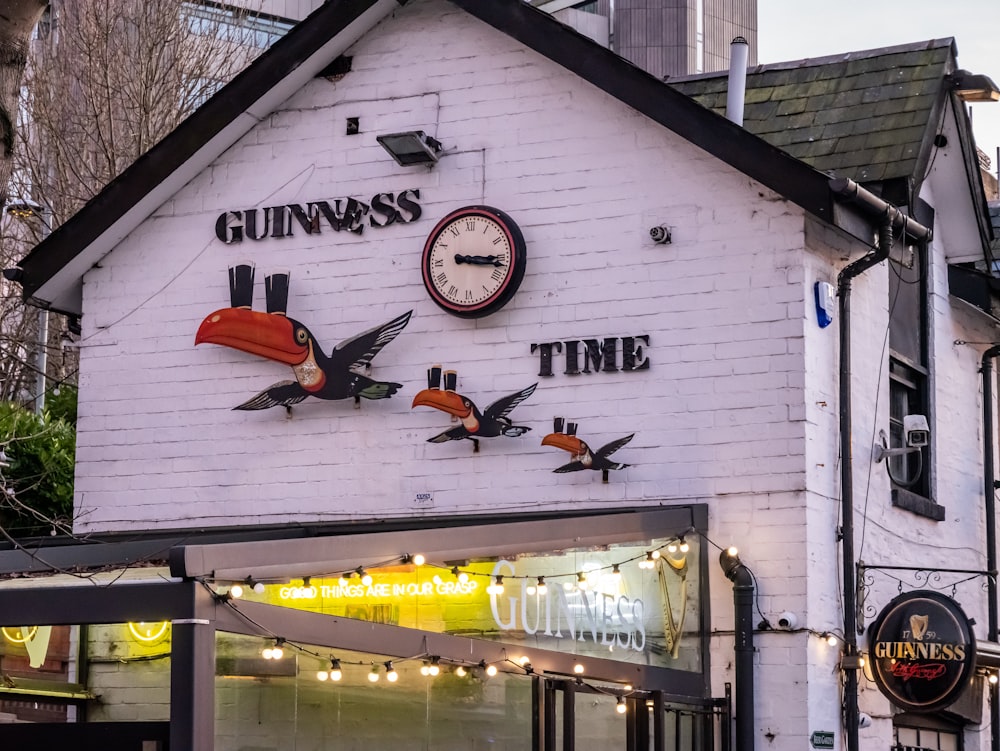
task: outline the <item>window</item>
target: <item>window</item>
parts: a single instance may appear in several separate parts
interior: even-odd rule
[[[898,249],[896,245],[890,255],[889,265],[889,448],[907,447],[903,420],[908,415],[923,415],[930,421],[930,374],[928,366],[928,327],[926,249],[923,245]],[[926,446],[915,451],[887,459],[892,486],[893,505],[936,520],[944,520],[944,509],[932,501],[931,472],[932,447]]]
[[[894,726],[894,743],[891,751],[962,751],[961,736],[952,730],[934,727],[916,727],[898,725]]]
[[[294,22],[283,18],[250,12],[244,9],[206,3],[192,2],[184,2],[183,12],[189,28],[192,33],[199,36],[210,36],[222,41],[265,49],[282,37],[294,26]]]

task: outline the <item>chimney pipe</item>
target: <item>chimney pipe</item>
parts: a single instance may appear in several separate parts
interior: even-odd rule
[[[726,118],[740,126],[743,125],[744,108],[747,68],[749,48],[747,40],[741,36],[732,39],[730,51],[730,68],[729,73]]]

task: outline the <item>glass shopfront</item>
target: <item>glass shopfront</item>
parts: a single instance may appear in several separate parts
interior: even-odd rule
[[[50,660],[36,654],[38,665],[61,663],[68,711],[56,717],[23,717],[32,727],[0,728],[0,740],[16,743],[37,738],[64,745],[99,737],[108,751],[173,747],[193,751],[264,749],[540,749],[668,748],[686,751],[723,748],[728,731],[728,703],[708,698],[706,559],[703,507],[365,534],[193,546],[173,551],[170,569],[135,569],[103,586],[58,576],[0,589],[0,625],[4,626],[2,657],[9,667],[49,627],[15,626],[9,622],[53,623]],[[37,689],[37,671],[31,676],[13,678]]]

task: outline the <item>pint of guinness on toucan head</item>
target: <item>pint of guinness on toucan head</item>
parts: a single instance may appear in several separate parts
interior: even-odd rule
[[[229,267],[229,279],[230,285],[231,307],[251,309],[253,298],[254,272],[255,268],[252,263],[243,263]]]
[[[270,313],[283,316],[287,314],[287,305],[289,285],[289,272],[276,272],[265,277],[265,288],[267,312]]]

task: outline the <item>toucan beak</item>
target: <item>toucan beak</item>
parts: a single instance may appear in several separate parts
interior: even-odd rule
[[[468,417],[471,413],[471,408],[466,405],[460,395],[453,391],[437,389],[425,389],[416,394],[412,403],[412,407],[421,406],[429,406],[460,418]]]
[[[223,308],[209,315],[201,324],[196,335],[195,344],[214,343],[294,366],[303,362],[309,355],[309,344],[299,345],[295,340],[294,324],[285,316],[260,312],[241,308]]]
[[[541,445],[546,446],[552,446],[566,451],[573,455],[581,454],[582,450],[583,442],[575,436],[569,435],[562,433],[551,433],[542,438]]]

